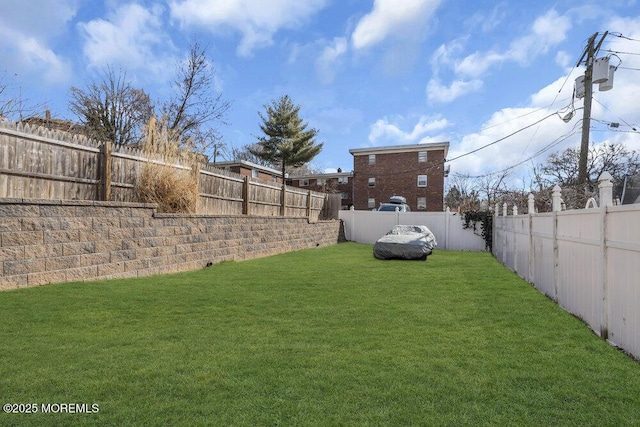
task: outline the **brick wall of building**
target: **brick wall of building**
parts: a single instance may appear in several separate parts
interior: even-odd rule
[[[1,199],[0,204],[0,290],[54,283],[143,276],[192,270],[226,260],[243,260],[319,246],[327,246],[338,242],[340,221],[322,221],[311,223],[305,218],[238,216],[208,216],[177,214],[157,214],[154,205],[106,202],[62,201],[41,201],[17,199]]]
[[[418,162],[418,152],[380,153],[376,154],[375,164],[369,164],[369,158],[367,154],[354,156],[354,207],[358,210],[372,209],[368,206],[368,198],[375,198],[376,208],[381,203],[387,202],[392,195],[404,196],[412,210],[417,210],[418,197],[426,197],[426,211],[443,211],[444,173],[444,150],[432,150],[428,152],[426,162]],[[418,187],[417,181],[418,175],[427,175],[427,187]],[[375,178],[375,187],[369,187],[369,178]]]

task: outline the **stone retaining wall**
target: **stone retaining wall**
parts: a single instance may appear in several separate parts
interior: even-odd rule
[[[0,199],[0,290],[54,283],[144,276],[197,269],[226,260],[243,260],[314,247],[334,244],[338,241],[340,222],[335,220],[311,223],[305,218],[241,216],[211,216],[176,214],[159,214],[155,212],[155,205],[126,203],[71,201],[51,201],[16,199]]]

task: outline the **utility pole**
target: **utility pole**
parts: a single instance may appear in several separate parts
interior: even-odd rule
[[[595,40],[599,33],[594,33],[589,39],[584,52],[575,67],[580,65],[585,58],[586,67],[584,81],[585,92],[583,114],[582,133],[578,172],[578,186],[585,186],[587,179],[587,162],[589,146],[591,109],[593,89],[593,66],[594,56],[598,51],[609,31],[606,31],[595,47]]]

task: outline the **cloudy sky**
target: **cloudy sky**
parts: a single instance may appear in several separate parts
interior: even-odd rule
[[[582,100],[571,101],[575,78],[584,73],[584,66],[575,67],[592,33],[609,31],[598,56],[610,56],[610,64],[617,66],[614,90],[600,92],[595,84],[591,142],[624,142],[629,148],[640,149],[640,114],[640,3],[636,0],[530,0],[512,1],[478,0],[118,0],[3,0],[0,4],[0,82],[8,87],[1,95],[49,108],[55,117],[74,119],[68,108],[70,86],[83,87],[108,67],[125,70],[133,85],[146,90],[156,101],[167,98],[176,67],[194,38],[206,47],[216,71],[216,87],[232,105],[227,124],[220,129],[228,146],[240,146],[255,142],[264,105],[287,93],[301,108],[301,117],[317,130],[325,148],[312,164],[315,168],[328,171],[353,169],[352,148],[450,141],[449,164],[453,173],[479,175],[509,169],[515,185],[526,184],[532,162],[543,162],[548,154],[579,144]],[[559,119],[575,107],[575,117],[567,123]]]

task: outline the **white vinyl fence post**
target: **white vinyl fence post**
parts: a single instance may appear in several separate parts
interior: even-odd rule
[[[553,250],[554,260],[553,264],[554,272],[554,294],[553,298],[555,302],[558,302],[559,288],[559,257],[558,234],[558,212],[560,212],[562,208],[561,189],[558,185],[553,186],[552,199],[553,223]]]
[[[348,240],[357,242],[355,232],[355,207],[352,205],[350,209],[350,217],[351,229],[349,233],[349,237]]]
[[[499,203],[496,203],[494,209],[495,213],[493,222],[492,241],[494,243],[492,249],[494,256],[497,255],[497,245],[496,245],[498,233],[497,230],[497,223],[499,215]]]
[[[503,205],[503,231],[502,254],[502,261],[503,265],[506,265],[507,243],[507,222],[508,210],[508,206],[506,202],[504,202]]]
[[[612,177],[609,173],[605,171],[601,175],[598,180],[599,184],[599,190],[600,206],[604,206],[604,207],[613,205],[613,193],[612,191],[613,185],[611,181]]]
[[[528,282],[535,285],[535,280],[534,276],[535,266],[535,252],[533,236],[533,216],[535,212],[535,199],[533,194],[529,192],[528,199],[528,211],[529,227],[528,231],[529,235],[529,259]]]
[[[535,202],[534,195],[531,193],[529,193],[528,198],[528,214],[532,215],[535,211]]]
[[[552,210],[553,212],[557,212],[561,211],[562,207],[561,208],[562,203],[561,194],[561,188],[557,185],[556,184],[553,188],[552,193]]]
[[[609,317],[608,296],[608,280],[607,261],[608,253],[606,241],[607,241],[607,207],[613,205],[612,176],[606,171],[601,174],[598,181],[599,185],[600,211],[600,248],[602,260],[601,277],[601,282],[602,286],[601,290],[602,308],[602,323],[600,327],[600,337],[606,341],[608,338],[608,321]]]
[[[451,212],[450,207],[447,207],[445,213],[445,237],[444,248],[446,251],[449,247],[450,222],[451,218]]]
[[[515,204],[512,209],[512,212],[514,216],[517,216],[518,214],[518,208]]]

